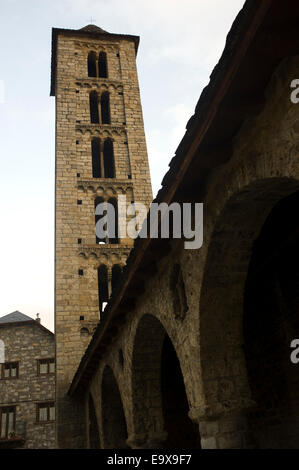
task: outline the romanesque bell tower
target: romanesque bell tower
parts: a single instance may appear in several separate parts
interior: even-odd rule
[[[94,329],[100,320],[107,301],[120,275],[134,241],[119,237],[117,220],[115,233],[110,236],[98,237],[95,228],[97,220],[95,209],[99,203],[106,201],[114,205],[117,218],[119,195],[126,196],[126,203],[139,202],[149,206],[152,199],[152,194],[136,66],[136,56],[139,40],[137,36],[111,34],[94,25],[89,25],[79,30],[53,29],[52,40],[52,68],[51,95],[56,97],[56,211],[55,294],[56,356],[57,443],[59,447],[82,447],[83,429],[78,409],[67,396],[68,389],[83,354],[90,340]]]

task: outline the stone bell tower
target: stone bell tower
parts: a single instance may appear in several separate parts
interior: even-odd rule
[[[83,446],[83,430],[80,407],[71,402],[66,393],[84,352],[87,347],[94,329],[99,322],[106,303],[119,277],[133,243],[131,239],[119,238],[118,231],[110,237],[98,238],[95,229],[96,222],[95,207],[101,202],[107,201],[113,204],[117,215],[118,195],[126,196],[126,203],[139,202],[149,206],[152,199],[152,193],[136,65],[136,55],[140,37],[108,33],[93,24],[78,30],[60,29],[54,28],[52,32],[52,62],[51,95],[56,97],[56,213],[55,294],[57,439],[58,447],[79,448]]]

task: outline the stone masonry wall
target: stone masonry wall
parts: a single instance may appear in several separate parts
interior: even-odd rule
[[[0,327],[0,339],[4,341],[5,347],[5,362],[19,362],[19,378],[0,379],[0,407],[14,405],[16,406],[16,434],[26,439],[23,448],[34,449],[49,449],[56,447],[55,438],[55,422],[41,423],[37,422],[37,403],[48,402],[55,401],[55,374],[38,375],[38,359],[47,359],[55,357],[55,352],[54,335],[42,329],[37,325],[31,323],[28,325],[19,325],[13,324]]]
[[[108,267],[108,276],[110,282],[112,266],[116,264],[123,266],[132,245],[132,240],[122,239],[118,245],[97,245],[95,233],[94,200],[99,195],[106,200],[120,194],[127,197],[127,205],[135,201],[150,205],[152,195],[136,66],[134,42],[107,37],[100,40],[86,33],[86,37],[58,34],[57,57],[56,115],[56,283],[57,403],[58,439],[60,447],[82,447],[82,419],[76,413],[66,394],[80,360],[89,342],[92,333],[99,320],[99,304],[97,288],[97,269],[102,263]],[[92,137],[109,138],[113,141],[116,177],[107,179],[92,177],[91,141]],[[109,91],[111,124],[90,124],[89,93],[96,90],[100,96],[103,91]],[[88,53],[93,50],[98,54],[103,50],[107,53],[108,78],[88,78],[87,61]],[[79,276],[79,270],[83,270],[83,274]],[[72,435],[77,437],[69,439]]]

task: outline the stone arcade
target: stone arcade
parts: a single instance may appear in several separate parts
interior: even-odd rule
[[[89,448],[232,448],[299,447],[299,412],[298,369],[290,362],[290,341],[298,336],[298,281],[299,131],[298,105],[291,102],[291,82],[299,76],[299,4],[290,0],[247,0],[230,31],[223,54],[198,102],[155,202],[204,202],[204,243],[200,250],[185,250],[183,240],[137,239],[99,322],[99,305],[108,299],[107,289],[103,284],[107,271],[97,271],[102,266],[123,265],[131,246],[117,243],[96,243],[94,232],[94,198],[112,198],[119,192],[129,192],[133,201],[150,203],[151,194],[135,63],[138,38],[110,34],[91,26],[79,31],[53,30],[52,94],[57,98],[56,253],[57,414],[58,447]],[[93,151],[103,163],[92,178]],[[115,174],[107,162],[109,178],[105,178],[105,160],[110,162],[114,151]],[[90,141],[101,139],[93,144],[101,151],[94,151]],[[111,139],[107,151],[105,140]]]

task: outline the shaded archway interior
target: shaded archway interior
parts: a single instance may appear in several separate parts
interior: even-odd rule
[[[89,411],[89,447],[92,449],[100,449],[100,441],[98,425],[97,420],[96,413],[93,400],[91,394],[89,394],[89,399],[88,403]]]
[[[299,200],[299,191],[280,201],[274,206],[253,246],[244,296],[244,335],[245,353],[251,390],[256,406],[248,415],[249,429],[253,436],[255,446],[261,448],[298,448],[299,442],[299,383],[298,368],[290,361],[290,344],[293,339],[298,337],[299,327],[299,220],[298,216]]]
[[[248,408],[253,407],[256,394],[248,368],[254,370],[251,343],[254,336],[255,321],[247,323],[252,314],[247,314],[245,337],[243,331],[244,305],[244,295],[247,276],[249,268],[251,258],[258,243],[256,242],[271,211],[279,202],[298,191],[299,181],[287,178],[272,178],[255,182],[232,197],[218,216],[209,246],[200,300],[200,318],[201,346],[200,357],[205,397],[210,409],[218,413],[228,413],[238,410],[246,415]],[[259,293],[264,288],[269,294],[269,279],[261,276]],[[251,288],[247,286],[246,303],[246,311],[253,310],[248,295]],[[272,232],[268,229],[268,237],[272,237]],[[260,303],[258,312],[264,309]],[[282,360],[289,361],[289,355]],[[252,420],[251,432],[254,425],[254,420]],[[257,303],[258,295],[254,293]],[[262,341],[262,333],[258,340]],[[258,445],[264,446],[261,441]],[[243,442],[244,447],[248,444]],[[279,353],[281,357],[282,348]],[[270,244],[268,239],[268,249]],[[253,445],[257,445],[256,440]]]
[[[200,447],[200,439],[198,426],[194,425],[188,416],[189,408],[181,369],[177,355],[170,339],[160,321],[152,315],[145,315],[141,320],[136,332],[134,345],[132,369],[134,417],[136,433],[147,437],[147,447],[166,448],[191,448]]]
[[[165,335],[162,348],[161,369],[161,383],[162,399],[164,426],[167,433],[167,439],[164,443],[164,448],[169,449],[193,449],[201,447],[200,440],[200,436],[198,428],[198,424],[192,422],[188,415],[189,407],[183,377],[178,359],[172,343],[168,335]]]
[[[103,444],[105,449],[124,449],[128,448],[126,442],[128,437],[126,421],[121,397],[117,383],[112,370],[108,365],[103,372],[102,385],[102,420]]]

